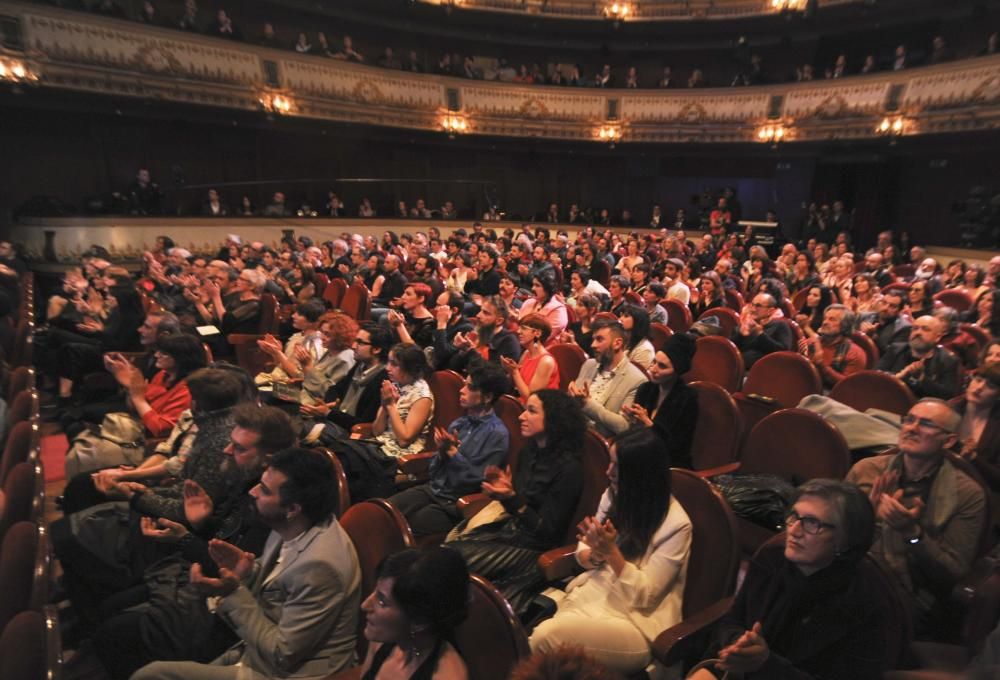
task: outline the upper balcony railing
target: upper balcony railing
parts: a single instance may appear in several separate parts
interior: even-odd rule
[[[260,47],[107,18],[4,0],[0,0],[0,19],[18,27],[24,51],[0,53],[0,83],[111,95],[285,116],[443,132],[449,135],[489,135],[607,143],[786,143],[901,136],[994,129],[1000,120],[1000,54],[908,70],[805,83],[682,90],[579,89],[479,81],[396,71]]]
[[[446,0],[418,0],[426,4],[437,5],[450,9],[501,12],[559,19],[592,20],[645,21],[727,19],[738,19],[787,12],[805,12],[808,0]],[[822,8],[859,2],[863,0],[817,0],[816,5]]]

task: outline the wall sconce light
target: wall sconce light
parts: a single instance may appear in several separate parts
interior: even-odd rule
[[[39,79],[37,74],[33,72],[26,62],[18,59],[8,59],[0,58],[0,82],[9,83],[16,86],[21,85],[36,85]]]
[[[456,135],[465,133],[469,128],[468,123],[464,117],[455,113],[448,113],[441,119],[441,127],[448,135],[449,139],[454,139]]]
[[[630,5],[624,2],[613,2],[604,6],[603,11],[605,18],[612,21],[617,25],[621,22],[626,20],[634,16],[634,10]]]
[[[757,139],[759,142],[766,143],[776,146],[786,138],[787,134],[786,128],[781,123],[771,124],[761,126],[757,131]]]
[[[292,111],[293,107],[292,100],[284,95],[266,93],[259,96],[259,103],[261,107],[269,116],[278,115],[287,115]]]
[[[877,135],[894,139],[902,136],[906,133],[908,125],[902,116],[891,116],[883,118],[881,122],[876,126],[875,131]]]
[[[773,11],[778,12],[788,12],[805,11],[807,0],[770,0],[770,6]]]
[[[608,143],[610,148],[614,148],[617,142],[621,141],[622,133],[621,125],[616,124],[604,124],[597,130],[596,135],[597,139],[602,142]]]

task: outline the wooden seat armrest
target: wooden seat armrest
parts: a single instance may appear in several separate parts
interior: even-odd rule
[[[538,559],[538,565],[545,576],[547,582],[559,581],[571,575],[577,565],[575,557],[576,544],[572,544],[551,549],[542,554]]]
[[[699,476],[706,479],[710,479],[716,476],[726,474],[731,474],[738,471],[741,466],[741,462],[734,462],[728,464],[703,470],[695,470],[694,473]]]
[[[398,470],[413,481],[425,479],[429,476],[429,470],[430,464],[435,455],[437,455],[435,451],[426,451],[418,454],[412,454],[401,456],[398,460]]]
[[[491,501],[485,494],[477,493],[461,497],[456,504],[464,519],[470,519]]]
[[[662,664],[670,666],[686,659],[694,659],[702,653],[706,641],[704,636],[731,608],[734,598],[730,597],[720,600],[660,633],[651,645],[652,655]]]
[[[157,438],[150,437],[145,439],[144,446],[146,458],[156,454],[156,447],[167,440],[168,438],[165,437]]]
[[[370,439],[374,437],[373,430],[373,423],[360,423],[354,425],[351,430],[351,439]]]

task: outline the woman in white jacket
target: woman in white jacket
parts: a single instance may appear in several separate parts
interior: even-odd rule
[[[609,668],[626,675],[641,671],[651,662],[650,643],[661,632],[682,619],[682,599],[691,544],[691,523],[683,508],[670,494],[670,459],[667,445],[649,428],[623,435],[612,448],[608,473],[609,487],[602,497],[596,516],[581,521],[576,561],[587,570],[570,583],[554,617],[538,625],[529,641],[533,652],[548,652],[564,644],[583,646],[587,652]]]

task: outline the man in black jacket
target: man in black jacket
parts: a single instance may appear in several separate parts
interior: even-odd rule
[[[497,255],[495,251],[488,247],[480,250],[478,266],[471,272],[465,285],[465,293],[469,296],[496,296],[499,292],[500,274],[496,271]]]
[[[793,345],[792,329],[781,319],[775,318],[777,307],[774,296],[763,292],[757,294],[750,304],[746,305],[742,311],[739,332],[735,341],[743,356],[746,369],[750,369],[755,362],[767,354],[779,351],[790,351]]]
[[[471,359],[476,356],[480,356],[492,362],[499,363],[502,356],[517,361],[521,354],[521,346],[516,335],[505,328],[511,314],[508,305],[498,296],[491,296],[482,300],[474,329],[465,334],[459,332],[453,339],[453,345],[458,350],[449,363],[449,368],[464,374]]]
[[[905,344],[909,339],[911,324],[901,313],[904,303],[904,293],[898,289],[885,292],[879,304],[879,309],[875,321],[862,321],[860,328],[861,332],[870,335],[878,348],[881,356],[886,354],[891,346],[900,343]]]
[[[928,315],[919,318],[913,323],[908,342],[892,345],[878,363],[878,370],[888,371],[907,384],[918,398],[933,397],[946,400],[954,397],[960,392],[959,362],[956,356],[938,344],[943,336],[944,328],[940,320]]]

